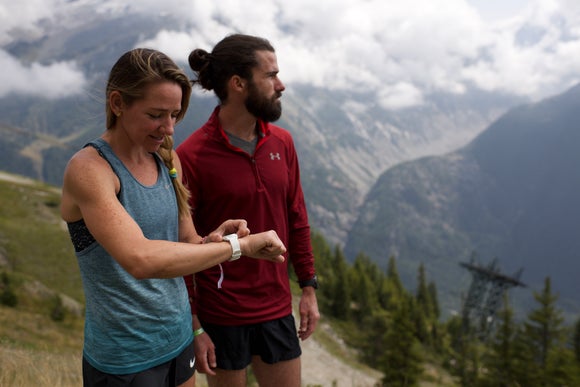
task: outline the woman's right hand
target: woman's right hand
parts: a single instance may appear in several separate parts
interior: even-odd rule
[[[254,258],[270,260],[274,262],[282,263],[286,260],[283,255],[286,251],[286,248],[274,230],[249,235],[239,239],[240,246],[242,253],[242,255]]]

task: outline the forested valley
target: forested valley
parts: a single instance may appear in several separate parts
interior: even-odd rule
[[[348,262],[340,248],[329,246],[322,236],[314,234],[313,239],[319,283],[318,300],[321,313],[334,320],[348,344],[357,350],[360,360],[383,373],[382,384],[386,386],[417,386],[426,363],[434,363],[446,369],[460,386],[580,386],[580,318],[572,324],[567,324],[558,305],[558,295],[552,292],[550,278],[546,277],[542,291],[534,292],[535,306],[521,322],[516,319],[507,292],[490,331],[483,336],[479,327],[459,313],[442,322],[438,301],[436,284],[427,278],[422,263],[417,270],[417,289],[404,289],[398,274],[396,257],[385,257],[388,263],[385,271],[363,254],[358,254],[352,264]]]

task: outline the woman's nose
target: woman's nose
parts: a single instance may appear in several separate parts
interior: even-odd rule
[[[173,135],[174,131],[175,122],[175,118],[171,116],[170,116],[163,120],[162,127],[163,129],[165,134],[169,135]]]

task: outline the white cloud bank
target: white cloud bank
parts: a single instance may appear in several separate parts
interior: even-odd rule
[[[580,5],[576,0],[506,0],[502,2],[491,2],[487,0],[412,0],[405,2],[390,0],[304,0],[265,0],[258,2],[244,2],[236,0],[176,0],[131,2],[123,0],[107,0],[94,2],[96,7],[151,14],[172,13],[178,16],[187,27],[180,29],[169,25],[152,40],[139,43],[161,49],[175,59],[185,63],[191,49],[201,47],[210,51],[214,44],[226,35],[235,31],[263,36],[269,39],[277,49],[281,78],[286,84],[303,83],[336,90],[372,91],[384,107],[396,109],[422,104],[431,92],[463,93],[470,85],[486,90],[527,96],[536,99],[562,91],[580,79]],[[23,21],[10,20],[6,26],[1,24],[10,7],[23,7],[25,3],[29,13],[24,21],[32,30],[38,21],[50,17],[51,10],[66,6],[64,0],[26,0],[15,5],[0,5],[0,42],[6,41],[11,28],[22,26]],[[73,64],[60,64],[61,70],[69,70],[74,75],[76,70]],[[21,68],[29,76],[35,65]],[[0,65],[10,58],[0,54]],[[0,82],[0,94],[8,88]],[[12,82],[10,87],[19,90]],[[29,90],[21,87],[21,93]]]
[[[4,97],[11,93],[26,95],[34,95],[51,99],[65,97],[81,92],[86,83],[84,75],[76,66],[73,62],[60,62],[44,66],[37,63],[34,63],[28,66],[24,66],[13,57],[0,50],[0,62],[2,70],[0,73],[0,97]]]
[[[80,93],[86,85],[86,77],[73,61],[66,62],[56,61],[50,64],[30,63],[24,64],[1,48],[12,41],[12,34],[31,38],[42,35],[42,28],[39,23],[46,19],[52,19],[58,9],[64,5],[63,1],[29,0],[22,1],[3,1],[0,5],[0,98],[12,93],[24,95],[33,95],[48,98],[60,98]]]

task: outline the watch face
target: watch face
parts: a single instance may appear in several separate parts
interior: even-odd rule
[[[222,239],[228,241],[230,244],[232,248],[232,255],[230,259],[230,261],[236,260],[241,257],[241,252],[240,245],[238,239],[237,234],[229,234],[227,235],[222,237]]]

